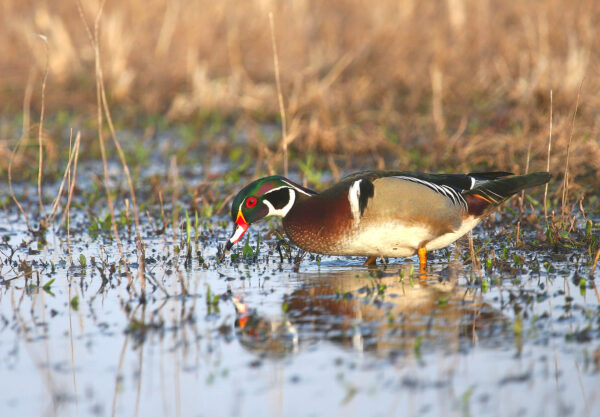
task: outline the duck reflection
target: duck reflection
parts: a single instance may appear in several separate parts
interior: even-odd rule
[[[412,353],[419,355],[423,349],[446,349],[453,352],[469,349],[474,344],[497,340],[498,336],[506,337],[507,321],[499,312],[482,302],[480,293],[457,284],[456,274],[450,269],[444,272],[445,277],[424,281],[403,267],[383,270],[349,269],[298,274],[299,287],[282,301],[282,318],[264,317],[241,299],[234,298],[237,314],[236,327],[239,340],[244,347],[261,355],[280,357],[326,340],[362,352],[372,352],[379,355],[403,355]]]

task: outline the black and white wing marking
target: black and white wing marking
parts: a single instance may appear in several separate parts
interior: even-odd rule
[[[374,187],[371,181],[367,179],[360,179],[353,182],[348,191],[348,199],[353,217],[355,221],[358,221],[363,214],[368,202],[368,200],[374,196]]]
[[[452,201],[454,205],[458,205],[462,206],[466,210],[468,210],[468,205],[462,194],[457,191],[453,188],[449,186],[445,185],[437,184],[417,178],[413,177],[405,176],[394,176],[397,178],[421,184],[440,194],[441,194],[448,198]],[[471,187],[475,186],[476,182],[475,178],[471,177]]]

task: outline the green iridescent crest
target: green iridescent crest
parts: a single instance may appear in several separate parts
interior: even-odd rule
[[[284,187],[287,188],[291,185],[283,176],[271,176],[259,179],[249,184],[240,191],[236,196],[233,201],[231,209],[231,218],[235,223],[240,209],[246,222],[252,223],[264,217],[268,214],[268,207],[263,202],[265,194],[273,190]]]

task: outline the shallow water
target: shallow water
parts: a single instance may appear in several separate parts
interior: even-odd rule
[[[553,254],[509,249],[526,260],[526,266],[510,270],[499,268],[479,271],[463,260],[464,244],[434,253],[426,278],[414,272],[415,259],[401,259],[375,268],[361,267],[362,259],[306,256],[297,269],[264,226],[250,229],[250,244],[255,245],[257,233],[262,236],[258,257],[242,260],[242,244],[235,250],[239,259],[216,264],[217,244],[228,238],[229,228],[201,228],[204,237],[195,242],[192,263],[185,263],[185,254],[174,251],[182,239],[171,230],[158,237],[146,223],[143,231],[149,279],[146,303],[140,303],[126,273],[119,268],[116,244],[106,236],[92,237],[82,228],[75,228],[71,243],[73,266],[69,266],[66,236],[49,232],[46,245],[39,246],[24,229],[23,223],[13,212],[0,225],[0,234],[10,239],[2,248],[2,277],[7,280],[18,275],[19,260],[28,260],[41,277],[19,278],[0,286],[0,371],[2,375],[1,416],[53,415],[295,416],[346,415],[400,416],[473,415],[509,416],[600,415],[600,355],[599,294],[586,270],[568,254],[536,273],[528,264],[553,259]],[[124,248],[134,275],[137,267],[133,237],[124,234]],[[478,228],[477,243],[497,233],[497,229]],[[502,245],[494,240],[496,252],[501,253]],[[86,256],[86,266],[81,266],[80,253]],[[9,247],[16,250],[8,263]]]

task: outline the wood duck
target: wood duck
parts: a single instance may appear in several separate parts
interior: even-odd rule
[[[462,174],[437,174],[397,171],[363,171],[349,175],[336,184],[320,193],[299,185],[282,176],[270,176],[253,181],[239,192],[232,203],[231,216],[237,228],[226,244],[226,252],[243,236],[251,224],[269,216],[281,216],[286,234],[293,243],[304,250],[321,254],[338,255],[368,256],[366,264],[374,263],[378,257],[406,257],[418,254],[422,272],[426,269],[427,252],[445,247],[470,231],[495,207],[523,189],[547,183],[550,179],[550,172],[539,172],[516,176],[507,172],[489,172]]]

